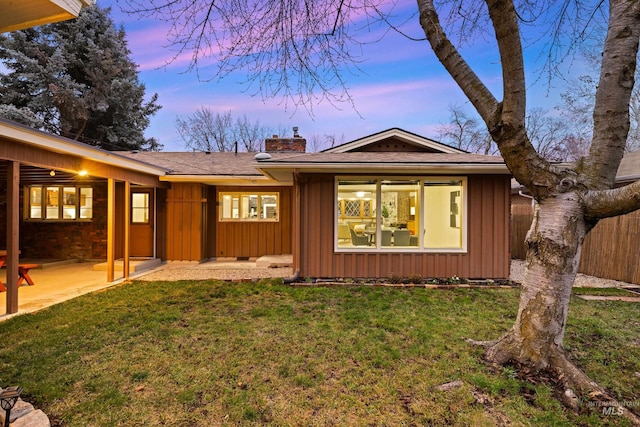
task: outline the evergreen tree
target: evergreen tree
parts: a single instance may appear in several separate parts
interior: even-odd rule
[[[136,66],[130,59],[123,28],[117,29],[109,16],[110,10],[92,6],[83,10],[77,19],[0,35],[0,58],[6,70],[0,70],[0,116],[109,150],[156,150],[161,147],[154,138],[144,138],[144,130],[148,127],[150,117],[161,108],[157,103],[157,94],[153,95],[148,103],[144,100],[145,86],[138,81]]]

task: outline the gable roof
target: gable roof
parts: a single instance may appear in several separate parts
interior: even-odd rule
[[[324,153],[345,153],[359,151],[370,151],[366,149],[375,144],[393,140],[401,142],[414,147],[423,152],[442,153],[466,153],[466,151],[458,149],[425,137],[404,130],[399,128],[392,128],[328,149],[321,151]]]

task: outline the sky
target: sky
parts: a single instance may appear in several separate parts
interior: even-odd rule
[[[437,60],[427,41],[411,41],[394,32],[390,32],[379,42],[364,46],[359,75],[346,75],[346,81],[355,104],[333,105],[326,101],[313,105],[313,114],[303,107],[296,108],[291,101],[286,102],[280,98],[265,99],[249,90],[241,83],[245,75],[240,71],[219,81],[200,81],[196,73],[187,71],[187,62],[178,60],[168,64],[174,53],[167,47],[167,30],[163,23],[146,20],[123,13],[117,0],[96,0],[101,8],[112,7],[111,16],[117,26],[124,26],[132,61],[138,65],[139,79],[145,85],[148,97],[157,92],[162,109],[151,118],[151,122],[145,133],[147,137],[154,137],[164,146],[163,151],[186,151],[177,133],[175,124],[177,117],[185,118],[203,107],[222,114],[230,111],[234,118],[245,116],[252,122],[259,121],[261,125],[274,129],[287,129],[291,137],[293,127],[297,126],[301,136],[322,141],[330,134],[339,143],[347,142],[395,127],[434,139],[438,139],[438,127],[450,120],[449,106],[461,105],[470,113],[472,108],[458,87]],[[481,46],[463,51],[465,57],[499,100],[501,91],[501,77],[497,52]],[[528,106],[551,109],[559,103],[559,89],[549,89],[545,83],[538,82],[529,88]],[[424,37],[416,16],[401,28],[415,37]],[[409,8],[416,8],[414,0],[400,0]],[[527,79],[536,82],[533,74]],[[528,73],[534,73],[532,65]]]

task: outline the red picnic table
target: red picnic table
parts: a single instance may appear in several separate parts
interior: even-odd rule
[[[18,270],[19,276],[17,285],[20,286],[25,282],[31,286],[34,286],[35,284],[29,274],[30,269],[35,268],[39,265],[35,264],[18,264]],[[0,268],[4,267],[5,262],[7,254],[7,250],[0,250]],[[6,288],[0,280],[0,292],[6,291]]]

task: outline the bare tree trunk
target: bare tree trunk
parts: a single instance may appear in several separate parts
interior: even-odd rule
[[[562,347],[568,314],[568,308],[571,291],[578,267],[581,249],[588,227],[585,223],[579,196],[572,191],[547,198],[535,207],[534,218],[526,239],[527,249],[527,263],[517,318],[513,327],[493,345],[489,347],[486,355],[487,359],[501,364],[513,360],[538,369],[550,367],[553,358],[563,352]]]

